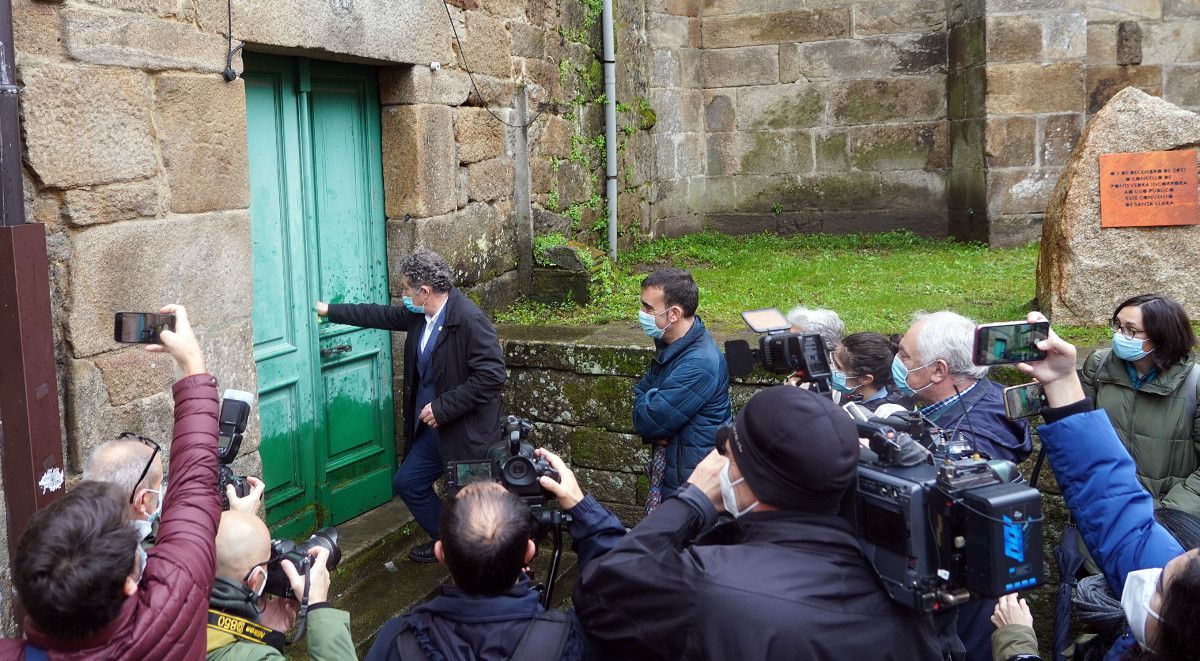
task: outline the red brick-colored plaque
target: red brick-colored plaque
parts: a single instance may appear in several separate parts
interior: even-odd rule
[[[1101,227],[1106,228],[1115,227],[1166,226],[1200,224],[1200,206],[1198,185],[1197,150],[1107,154],[1100,155]]]

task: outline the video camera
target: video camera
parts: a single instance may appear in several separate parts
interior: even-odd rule
[[[533,444],[526,442],[533,425],[527,420],[510,414],[501,425],[502,438],[488,449],[485,459],[446,462],[446,487],[448,496],[453,497],[469,483],[479,481],[493,481],[500,484],[528,505],[535,527],[535,538],[547,532],[553,534],[553,551],[546,585],[542,590],[542,606],[550,608],[562,552],[562,527],[572,521],[570,515],[547,505],[556,501],[538,482],[543,475],[560,482],[559,474],[546,459],[535,456]]]
[[[863,452],[859,462],[855,514],[862,548],[892,599],[921,612],[936,612],[978,598],[994,598],[1046,582],[1042,553],[1043,527],[1040,492],[1026,485],[1012,462],[982,459],[969,444],[932,424],[916,411],[902,411],[878,416],[852,402],[843,408],[856,422],[859,437],[867,439],[870,452]],[[725,343],[730,375],[749,374],[755,359],[766,369],[778,373],[797,372],[802,380],[815,383],[819,393],[832,372],[821,336],[784,332],[786,322],[776,309],[743,312],[743,319],[761,336],[759,350],[753,353],[745,341]]]
[[[770,308],[742,312],[742,318],[752,330],[761,334],[758,349],[752,349],[746,340],[730,340],[725,343],[725,354],[730,376],[738,377],[747,375],[752,372],[756,360],[766,371],[782,374],[794,374],[803,382],[813,383],[813,389],[819,392],[828,392],[832,370],[829,360],[829,350],[820,334],[803,334],[790,332],[790,324],[777,309]]]
[[[244,497],[250,493],[251,487],[245,476],[236,476],[230,466],[237,456],[248,423],[249,413],[255,397],[247,392],[228,388],[224,393],[219,414],[219,430],[217,447],[219,464],[217,488],[223,510],[228,510],[230,505],[226,490],[226,485],[233,485],[237,497]]]
[[[856,515],[862,546],[892,599],[922,612],[936,612],[977,598],[992,598],[1041,585],[1045,579],[1041,548],[1043,535],[1040,493],[1024,483],[1015,465],[1008,461],[983,459],[974,453],[961,457],[942,430],[928,430],[933,442],[915,463],[904,449],[923,444],[910,434],[911,417],[861,418],[852,411],[861,437],[867,438],[875,457],[859,461]]]

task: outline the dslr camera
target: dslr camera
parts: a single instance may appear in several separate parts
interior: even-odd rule
[[[226,485],[233,485],[238,498],[244,497],[250,493],[251,487],[246,477],[235,475],[230,466],[238,454],[248,422],[249,414],[254,399],[252,393],[228,388],[223,396],[219,414],[218,455],[219,464],[217,488],[223,510],[228,510],[230,505],[226,490]]]
[[[332,526],[317,530],[308,540],[298,544],[290,540],[271,540],[271,555],[267,566],[268,572],[264,592],[285,598],[300,599],[305,595],[296,595],[287,576],[282,567],[282,560],[290,560],[299,574],[306,575],[312,567],[312,559],[308,554],[311,549],[319,547],[327,548],[329,554],[326,565],[331,573],[341,561],[341,550],[338,544],[338,530]]]

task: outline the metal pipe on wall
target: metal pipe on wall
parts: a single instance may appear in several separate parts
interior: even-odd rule
[[[605,134],[606,156],[606,199],[607,203],[609,256],[615,261],[617,254],[617,166],[616,91],[614,22],[612,0],[602,0],[603,70],[605,86]]]

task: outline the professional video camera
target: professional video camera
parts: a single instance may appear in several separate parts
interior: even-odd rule
[[[803,382],[813,383],[812,389],[819,392],[829,392],[829,381],[832,371],[829,361],[829,350],[820,334],[803,334],[790,332],[790,324],[777,309],[770,308],[742,312],[743,319],[750,328],[761,335],[758,349],[752,349],[746,340],[730,340],[725,343],[726,359],[730,375],[735,377],[744,376],[751,372],[756,361],[767,371],[782,374],[794,374]]]
[[[271,555],[267,566],[268,572],[264,592],[282,597],[297,599],[304,595],[298,596],[294,593],[289,580],[281,565],[282,560],[290,560],[299,574],[304,575],[311,569],[312,559],[308,554],[311,549],[323,546],[330,552],[325,566],[332,572],[341,561],[341,551],[338,541],[338,530],[333,527],[325,527],[313,533],[308,540],[298,544],[290,540],[271,540]]]
[[[452,497],[468,484],[477,481],[493,481],[502,485],[528,505],[536,528],[535,538],[547,532],[553,536],[553,551],[546,585],[542,588],[542,606],[550,608],[563,546],[562,538],[563,526],[571,522],[570,515],[548,505],[556,501],[539,483],[539,477],[548,476],[557,481],[561,480],[558,472],[543,458],[535,457],[534,446],[526,441],[532,428],[528,420],[509,415],[502,424],[502,439],[489,448],[485,459],[446,462],[446,487],[448,495]]]
[[[861,545],[892,599],[922,612],[934,612],[978,598],[992,598],[1045,583],[1042,550],[1043,531],[1040,492],[1026,485],[1012,462],[981,459],[970,443],[934,426],[917,411],[873,412],[852,403],[843,407],[856,423],[860,437],[867,439],[870,451],[860,457],[855,511]],[[750,373],[755,359],[766,369],[780,373],[797,372],[802,380],[815,383],[814,391],[825,392],[831,369],[821,336],[786,333],[787,322],[776,309],[745,311],[742,316],[753,330],[762,334],[759,351],[751,351],[747,342],[726,342],[726,356],[731,376]]]
[[[238,454],[248,422],[249,413],[255,397],[250,393],[229,388],[224,393],[219,414],[218,457],[219,462],[217,487],[223,510],[228,510],[230,505],[226,490],[226,485],[233,485],[237,497],[244,497],[251,492],[251,486],[245,476],[236,476],[230,466]]]
[[[856,421],[860,437],[867,438],[874,457],[859,462],[856,515],[863,547],[893,600],[928,613],[965,603],[973,598],[992,598],[1044,584],[1041,499],[1039,492],[1024,483],[1015,465],[1007,461],[982,459],[976,454],[959,456],[952,441],[940,430],[929,430],[927,450],[912,451],[925,446],[910,434],[910,416],[874,418],[864,409],[850,403],[846,407]]]

